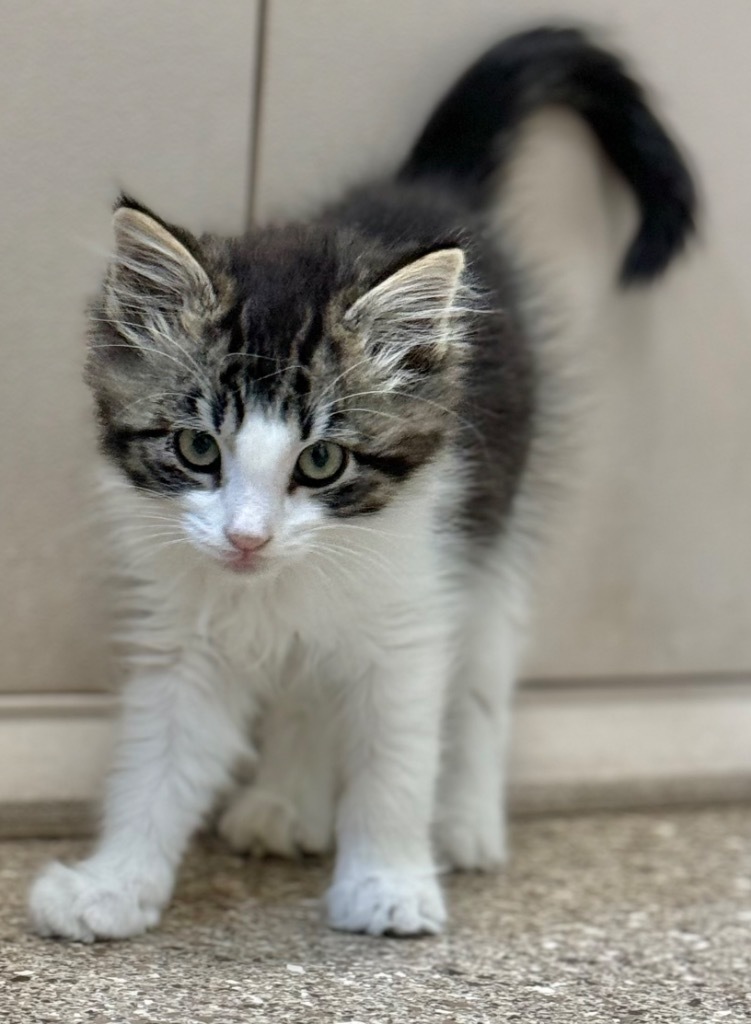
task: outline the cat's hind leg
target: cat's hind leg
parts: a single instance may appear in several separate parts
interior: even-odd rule
[[[323,854],[333,847],[335,791],[336,785],[335,696],[312,682],[307,687],[304,682],[274,695],[260,718],[258,739],[259,757],[252,782],[234,794],[219,822],[219,833],[235,852],[293,858],[305,854]]]
[[[439,860],[450,867],[463,870],[492,870],[504,862],[506,851],[506,767],[510,727],[511,705],[526,617],[522,592],[502,587],[497,579],[489,578],[481,582],[469,615],[459,663],[454,677],[447,721],[445,750],[439,786],[435,825],[435,839]]]

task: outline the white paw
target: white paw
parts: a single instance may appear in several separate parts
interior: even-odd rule
[[[158,879],[153,873],[148,877],[140,877],[100,865],[91,859],[70,867],[57,862],[47,866],[33,884],[29,899],[30,922],[37,933],[47,937],[59,937],[85,942],[92,942],[97,939],[120,939],[140,934],[158,923],[162,909],[170,896],[171,880],[166,871]]]
[[[439,861],[452,869],[471,871],[492,871],[498,869],[506,859],[505,824],[502,808],[492,800],[484,804],[470,804],[465,802],[460,806],[443,808],[436,826],[436,843]]]
[[[433,873],[404,873],[383,870],[356,874],[336,880],[327,894],[328,921],[334,929],[378,935],[389,934],[403,936],[439,933],[445,923],[446,915],[442,893]]]
[[[333,808],[319,799],[302,805],[270,790],[252,786],[237,795],[220,819],[218,829],[220,834],[234,851],[240,853],[250,852],[258,856],[269,855],[291,858],[304,854],[321,854],[331,849],[333,842]]]

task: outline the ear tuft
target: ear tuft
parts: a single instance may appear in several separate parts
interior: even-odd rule
[[[108,321],[121,337],[136,347],[154,349],[158,338],[168,336],[173,327],[180,329],[181,317],[207,312],[216,303],[216,292],[202,261],[200,246],[187,232],[170,226],[127,196],[121,195],[113,215],[115,246],[103,286],[102,309]]]
[[[346,321],[357,323],[421,309],[429,313],[441,313],[449,308],[457,290],[465,263],[464,255],[461,249],[451,248],[436,251],[415,260],[390,276],[355,302],[345,316]]]
[[[119,277],[127,276],[130,291],[139,284],[152,298],[158,295],[175,300],[180,296],[187,298],[197,293],[207,298],[213,295],[213,288],[206,272],[193,254],[180,239],[160,221],[142,209],[121,205],[115,212],[113,218],[115,245],[113,282],[116,286]]]
[[[453,335],[454,306],[465,265],[464,252],[457,247],[434,251],[413,261],[391,275],[356,301],[345,314],[345,322],[360,330],[377,363],[381,363],[384,369],[393,370],[411,353],[413,366],[421,363],[426,367],[446,355]]]

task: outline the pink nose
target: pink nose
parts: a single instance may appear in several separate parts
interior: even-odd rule
[[[271,539],[270,535],[263,535],[247,534],[235,531],[226,531],[227,538],[234,547],[239,551],[245,553],[253,553],[258,551],[270,542]]]

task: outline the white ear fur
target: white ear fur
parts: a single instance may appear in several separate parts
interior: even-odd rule
[[[418,259],[396,272],[356,301],[345,314],[345,321],[364,329],[368,342],[376,344],[388,342],[408,347],[429,345],[437,356],[445,351],[450,339],[450,316],[465,264],[465,256],[460,248],[438,250]]]
[[[113,223],[115,238],[114,286],[116,290],[119,273],[130,278],[128,289],[132,293],[134,277],[140,279],[146,293],[156,291],[177,297],[187,292],[198,293],[207,298],[214,296],[214,289],[206,272],[189,250],[166,228],[154,218],[141,211],[121,206],[114,214]]]

